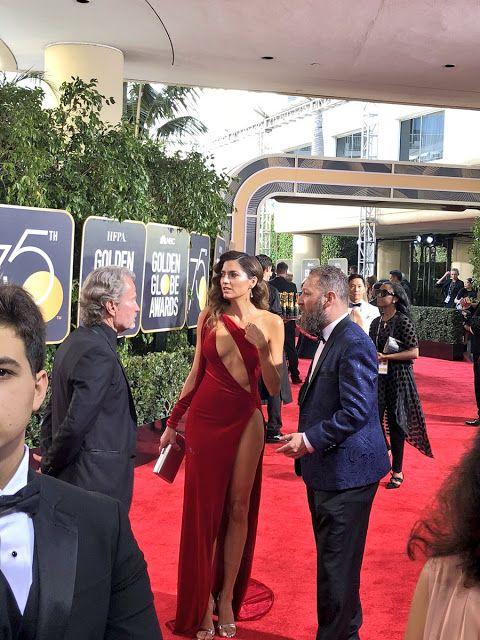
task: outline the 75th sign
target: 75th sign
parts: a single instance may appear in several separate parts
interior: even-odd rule
[[[70,331],[70,317],[74,223],[70,214],[64,211],[0,205],[0,283],[17,283],[29,291],[41,311],[47,326],[47,343],[57,343],[63,341]]]

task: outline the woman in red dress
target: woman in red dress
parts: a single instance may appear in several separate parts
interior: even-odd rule
[[[269,610],[273,597],[270,591],[266,599],[259,592],[248,606],[244,602],[249,582],[255,542],[260,494],[262,456],[264,447],[264,426],[258,389],[258,377],[262,376],[271,395],[279,393],[284,338],[282,318],[267,311],[268,295],[261,266],[257,259],[241,252],[230,251],[223,254],[215,267],[207,309],[200,314],[197,331],[198,339],[192,368],[160,442],[160,449],[175,441],[175,430],[188,408],[185,428],[186,458],[184,500],[179,567],[177,608],[174,632],[180,635],[195,635],[200,640],[211,640],[215,634],[213,619],[214,609],[218,617],[217,630],[220,637],[235,637],[237,619],[256,619]]]

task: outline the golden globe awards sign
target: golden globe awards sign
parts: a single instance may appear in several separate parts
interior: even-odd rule
[[[193,328],[197,326],[199,313],[206,307],[209,282],[210,240],[209,236],[192,233],[190,237],[189,271],[188,286],[188,301],[187,320],[186,324],[188,328]]]
[[[142,301],[143,289],[146,240],[146,228],[143,222],[135,221],[125,221],[121,222],[110,219],[92,216],[86,220],[83,229],[81,257],[80,288],[90,272],[100,267],[113,266],[125,267],[134,273],[138,305]],[[121,334],[122,338],[136,336],[140,329],[140,311],[134,327]]]
[[[146,227],[147,231],[144,284],[141,315],[141,328],[144,333],[167,331],[184,327],[187,307],[187,291],[189,267],[190,234],[182,228],[154,223],[149,223]]]
[[[30,293],[41,311],[47,326],[47,343],[60,343],[67,337],[70,327],[70,317],[74,223],[71,215],[65,211],[0,205],[0,283],[15,283],[21,285]]]

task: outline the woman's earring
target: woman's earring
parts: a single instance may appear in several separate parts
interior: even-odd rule
[[[253,291],[252,289],[254,288],[250,287],[250,298],[253,298]]]

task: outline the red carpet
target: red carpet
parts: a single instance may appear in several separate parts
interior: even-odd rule
[[[421,564],[409,561],[405,552],[406,541],[412,525],[428,504],[448,471],[468,446],[475,430],[462,424],[466,418],[476,416],[471,365],[465,362],[449,362],[421,357],[415,365],[415,373],[421,396],[435,458],[430,460],[406,444],[404,472],[406,481],[398,491],[387,491],[382,482],[373,507],[362,574],[362,595],[364,622],[361,633],[362,640],[402,640],[411,597]],[[278,445],[267,445],[264,461],[263,491],[253,577],[269,585],[275,593],[275,602],[270,613],[260,621],[240,623],[237,637],[241,640],[313,640],[315,636],[315,553],[303,481],[294,475],[291,461],[274,453]],[[154,477],[152,472],[154,448],[151,432],[143,431],[140,438],[140,462],[145,462],[136,469],[135,492],[131,515],[133,528],[148,563],[158,614],[166,640],[176,638],[164,626],[174,616],[177,566],[183,485],[183,469],[172,486]],[[293,403],[283,409],[284,432],[296,430],[297,406]],[[309,362],[303,362],[301,371],[305,373]]]

